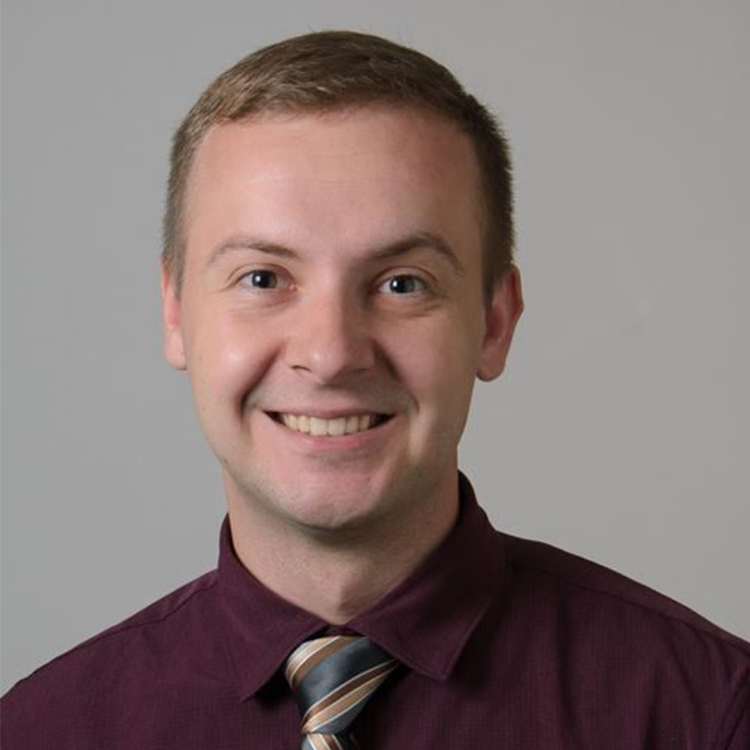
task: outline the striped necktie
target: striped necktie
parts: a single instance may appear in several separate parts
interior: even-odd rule
[[[285,674],[302,713],[302,750],[351,750],[357,747],[347,730],[349,726],[378,687],[397,666],[397,662],[366,637],[352,636],[331,636],[304,642],[292,652],[287,661]]]

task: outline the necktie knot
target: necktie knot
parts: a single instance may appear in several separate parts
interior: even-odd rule
[[[304,642],[291,653],[287,660],[285,674],[302,713],[302,733],[306,736],[301,747],[318,749],[354,747],[349,739],[347,729],[379,686],[397,666],[397,662],[366,637],[354,636],[330,636]]]

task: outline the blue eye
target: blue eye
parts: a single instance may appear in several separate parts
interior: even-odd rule
[[[425,291],[427,287],[424,281],[417,276],[405,274],[391,276],[381,285],[380,290],[384,289],[389,293],[397,295],[407,295]]]

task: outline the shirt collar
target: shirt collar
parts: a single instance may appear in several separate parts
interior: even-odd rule
[[[347,629],[368,637],[401,662],[426,676],[440,680],[447,680],[456,661],[492,601],[506,585],[508,572],[502,535],[497,534],[477,502],[470,481],[459,471],[460,512],[455,525],[444,541],[403,581],[371,608],[346,624]],[[272,677],[299,643],[328,627],[328,623],[283,599],[262,585],[239,561],[233,547],[228,516],[221,527],[218,573],[218,586],[227,643],[236,671],[242,699],[251,696]]]

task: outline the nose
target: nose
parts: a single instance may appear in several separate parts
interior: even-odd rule
[[[288,332],[285,358],[288,366],[308,376],[320,384],[333,384],[345,381],[354,374],[363,372],[373,367],[375,360],[375,351],[366,311],[351,293],[330,288],[309,298],[295,310],[295,321]]]

